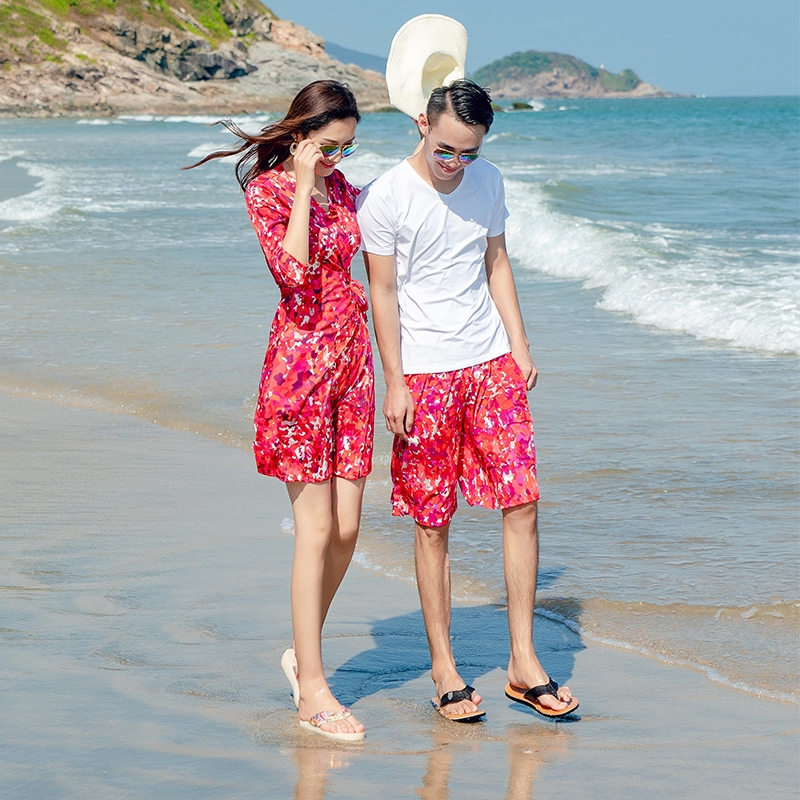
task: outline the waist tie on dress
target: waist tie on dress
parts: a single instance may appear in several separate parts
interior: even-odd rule
[[[368,311],[369,305],[365,288],[359,281],[350,279],[348,282],[349,287],[353,295],[358,310],[364,314]]]

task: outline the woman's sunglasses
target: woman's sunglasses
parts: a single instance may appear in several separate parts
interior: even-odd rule
[[[452,151],[440,148],[437,148],[432,151],[433,156],[438,160],[444,162],[451,161],[457,158],[461,164],[465,166],[472,164],[478,159],[480,153],[462,153],[458,154]]]
[[[359,145],[356,141],[352,142],[343,146],[335,145],[319,145],[318,147],[324,158],[329,159],[336,156],[340,151],[343,159],[352,155],[357,149]]]

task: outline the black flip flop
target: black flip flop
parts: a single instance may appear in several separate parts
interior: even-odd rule
[[[479,721],[485,715],[485,711],[479,709],[473,712],[467,712],[455,715],[446,714],[445,708],[447,705],[467,700],[472,700],[475,689],[467,684],[463,689],[454,691],[447,692],[440,697],[438,704],[434,697],[431,702],[440,714],[447,720],[466,723]]]
[[[550,719],[559,718],[572,713],[579,707],[579,703],[574,698],[565,709],[555,710],[538,703],[538,698],[544,695],[550,695],[558,699],[558,684],[548,677],[548,683],[528,689],[508,683],[505,689],[505,696],[513,701],[526,705],[541,715]]]

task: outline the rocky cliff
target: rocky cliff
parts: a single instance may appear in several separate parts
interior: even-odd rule
[[[618,97],[672,97],[677,96],[642,81],[632,70],[628,69],[616,74],[606,71],[602,66],[598,69],[572,56],[556,53],[532,51],[511,54],[480,69],[472,76],[475,81],[491,90],[493,98],[499,100],[515,100],[539,98]]]
[[[285,109],[292,96],[303,86],[314,79],[330,78],[349,83],[364,110],[389,105],[383,76],[337,61],[326,54],[324,41],[301,26],[277,18],[259,0],[0,0],[0,115],[86,115],[130,113],[182,114],[193,113],[224,114]]]

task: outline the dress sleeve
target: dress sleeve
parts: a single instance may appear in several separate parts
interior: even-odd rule
[[[307,283],[307,266],[283,250],[283,243],[289,221],[291,210],[292,194],[272,179],[254,179],[247,187],[245,196],[248,213],[271,272],[279,287],[298,288]]]

